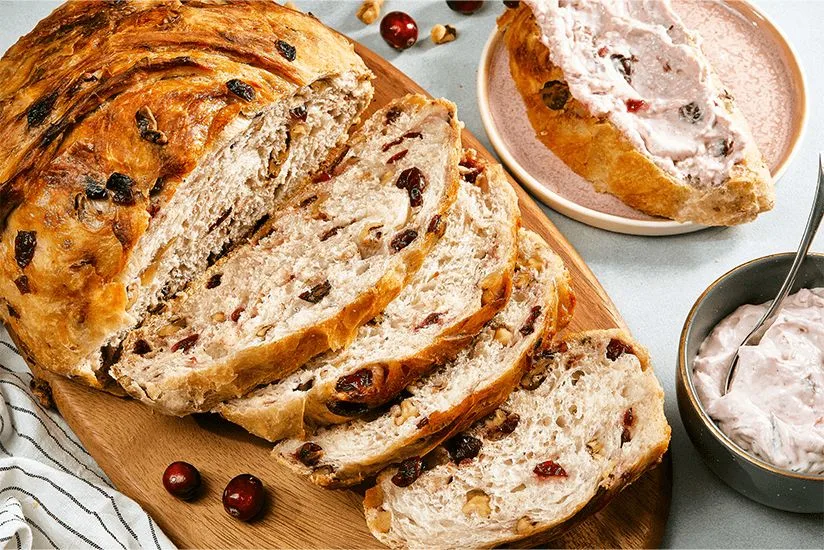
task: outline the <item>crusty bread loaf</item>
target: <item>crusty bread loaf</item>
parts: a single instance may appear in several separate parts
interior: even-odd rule
[[[349,139],[347,152],[320,178],[304,187],[265,224],[250,245],[237,249],[203,273],[189,287],[125,340],[122,359],[112,366],[112,374],[131,395],[167,413],[178,414],[209,410],[223,400],[238,397],[255,387],[287,376],[315,354],[349,344],[361,325],[379,313],[397,295],[443,233],[443,222],[459,190],[460,128],[453,103],[411,95],[394,101],[376,113]],[[401,139],[404,155],[383,149],[386,143]]]
[[[471,548],[545,543],[566,531],[582,515],[593,513],[650,467],[659,462],[668,445],[671,432],[663,412],[663,392],[651,369],[646,351],[624,333],[615,330],[589,332],[569,337],[543,354],[523,383],[497,411],[423,458],[424,470],[413,482],[406,473],[415,471],[408,463],[382,471],[375,486],[367,491],[364,506],[368,526],[381,542],[393,548]]]
[[[589,180],[599,192],[609,192],[629,205],[649,214],[709,225],[731,225],[743,223],[772,208],[774,192],[771,176],[741,113],[700,50],[699,37],[687,29],[666,0],[640,3],[629,0],[577,0],[560,3],[556,0],[526,0],[516,9],[507,9],[498,24],[509,52],[512,77],[526,104],[528,116],[538,138],[577,173]],[[555,33],[547,37],[539,24]],[[684,135],[673,135],[673,129],[684,130]]]
[[[520,230],[519,235],[519,255],[513,282],[512,296],[507,305],[457,357],[409,386],[395,403],[369,417],[318,430],[304,439],[287,439],[275,446],[274,455],[294,470],[310,477],[315,483],[331,487],[355,484],[395,462],[424,454],[452,434],[461,431],[496,408],[504,401],[528,368],[534,351],[568,322],[574,302],[569,285],[569,276],[561,260],[540,237],[528,230]]]
[[[107,383],[106,369],[118,357],[122,335],[254,228],[292,183],[316,169],[372,99],[371,74],[348,41],[309,16],[270,2],[146,2],[70,2],[60,7],[8,50],[0,63],[0,291],[0,318],[10,329],[28,362],[98,387]]]
[[[315,426],[343,422],[389,400],[435,365],[453,358],[505,304],[510,294],[512,274],[517,254],[517,234],[520,218],[517,199],[500,165],[483,162],[473,150],[465,150],[461,164],[462,182],[455,205],[445,219],[445,233],[424,261],[423,265],[400,295],[377,317],[362,327],[353,343],[345,349],[323,354],[283,380],[221,405],[216,410],[229,420],[270,441],[303,434],[304,424]],[[401,145],[387,151],[404,150]]]

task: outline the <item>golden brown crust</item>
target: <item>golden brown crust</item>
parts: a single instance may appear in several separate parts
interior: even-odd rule
[[[158,209],[162,209],[199,160],[222,143],[222,133],[241,113],[253,116],[307,84],[349,70],[368,78],[368,71],[345,39],[308,16],[270,2],[244,1],[228,3],[218,1],[148,2],[70,2],[60,7],[11,47],[0,63],[0,186],[0,297],[0,317],[16,335],[30,362],[97,387],[104,384],[91,369],[79,366],[115,332],[131,325],[122,271]],[[107,205],[103,215],[85,216],[89,181],[104,187],[114,172],[126,175],[133,183],[130,191]],[[15,260],[15,241],[20,232],[37,232],[32,260],[25,266]],[[162,135],[140,128],[137,115],[142,108],[149,108]],[[19,283],[21,275],[27,277],[28,289]],[[246,86],[227,85],[236,78]]]
[[[611,122],[593,117],[581,103],[571,97],[561,110],[550,109],[541,99],[541,89],[547,81],[564,81],[563,71],[551,63],[549,50],[540,40],[540,30],[529,8],[523,4],[519,8],[507,10],[497,23],[510,55],[510,68],[514,81],[526,104],[528,116],[538,138],[574,171],[591,182],[598,191],[613,194],[629,205],[648,214],[708,225],[733,225],[751,221],[761,212],[769,210],[773,207],[772,179],[761,155],[751,139],[742,162],[734,166],[728,182],[718,187],[692,187],[665,173],[646,156],[637,150]],[[746,127],[746,122],[734,108],[732,114]]]

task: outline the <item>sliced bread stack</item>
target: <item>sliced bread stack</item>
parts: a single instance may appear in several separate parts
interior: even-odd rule
[[[581,514],[599,510],[609,499],[660,460],[668,445],[671,432],[663,413],[663,392],[652,371],[645,350],[621,331],[596,331],[570,336],[543,353],[530,374],[501,407],[463,433],[452,438],[418,465],[406,461],[381,473],[376,486],[367,491],[364,505],[368,526],[381,542],[393,548],[484,548],[520,541],[520,545],[545,543],[564,532]]]
[[[517,199],[500,166],[485,163],[471,150],[465,150],[460,166],[462,181],[455,204],[444,222],[444,235],[426,258],[422,267],[403,291],[383,312],[361,328],[354,342],[347,348],[322,354],[279,382],[217,407],[222,416],[273,442],[289,436],[303,435],[304,427],[344,422],[386,402],[435,365],[454,357],[509,300],[517,249],[516,239],[520,218]]]
[[[275,446],[275,453],[284,463],[321,485],[332,487],[353,485],[393,463],[414,457],[420,469],[420,458],[442,441],[498,407],[529,369],[534,353],[569,321],[573,305],[569,276],[562,262],[539,236],[527,230],[520,230],[512,296],[507,304],[454,360],[446,363],[407,387],[394,403],[370,417],[358,419],[345,424],[320,429],[306,439],[287,439]]]
[[[460,128],[453,104],[412,95],[394,102],[372,116],[350,139],[347,151],[314,181],[309,182],[262,227],[249,245],[237,249],[204,272],[183,292],[125,340],[122,358],[111,367],[111,373],[129,394],[171,415],[206,411],[226,399],[237,397],[255,387],[288,375],[317,353],[346,346],[356,335],[360,326],[374,317],[399,293],[445,230],[443,224],[459,188]]]

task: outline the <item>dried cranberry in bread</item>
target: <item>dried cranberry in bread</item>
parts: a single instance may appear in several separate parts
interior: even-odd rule
[[[236,249],[201,275],[159,314],[151,317],[125,340],[122,358],[110,372],[131,395],[167,413],[178,414],[209,410],[223,400],[238,397],[255,387],[285,377],[317,353],[349,345],[361,325],[374,317],[400,292],[442,234],[442,224],[458,192],[461,128],[453,103],[412,95],[396,100],[374,114],[351,137],[348,150],[328,172],[305,187],[278,210],[249,245]],[[386,143],[401,139],[406,155],[382,150]]]
[[[309,16],[269,2],[148,2],[70,2],[62,5],[7,51],[0,63],[0,303],[0,319],[7,324],[28,362],[98,387],[105,384],[107,367],[118,358],[123,334],[248,233],[295,181],[316,169],[372,99],[371,75],[348,41]]]
[[[216,410],[225,417],[257,435],[272,441],[303,433],[304,424],[315,426],[343,422],[386,402],[435,365],[454,357],[506,303],[510,293],[512,275],[517,254],[516,238],[520,220],[517,199],[500,165],[484,162],[473,150],[465,150],[461,164],[462,182],[455,205],[443,221],[444,233],[409,284],[383,312],[360,329],[357,337],[348,348],[319,356],[285,379],[219,406]],[[406,151],[404,142],[387,148],[386,155]]]
[[[616,494],[660,460],[668,445],[671,432],[663,411],[663,392],[653,373],[646,351],[621,330],[583,332],[565,339],[534,364],[533,369],[500,409],[423,458],[424,470],[411,484],[403,480],[404,464],[387,469],[379,475],[375,486],[367,491],[364,504],[366,518],[371,531],[382,543],[394,548],[483,548],[519,542],[515,546],[544,544],[566,531],[575,521],[601,508]]]
[[[667,0],[639,2],[632,0],[526,0],[516,9],[509,9],[497,22],[510,56],[510,68],[515,83],[526,104],[527,113],[538,138],[574,171],[591,181],[597,191],[611,193],[629,205],[649,214],[709,225],[731,225],[745,223],[773,206],[773,181],[746,122],[700,49],[700,36],[686,28]]]
[[[561,260],[537,234],[522,229],[519,233],[519,253],[511,298],[507,304],[453,361],[446,363],[406,388],[396,402],[362,419],[320,429],[302,439],[287,439],[275,446],[274,454],[296,472],[308,475],[313,482],[330,487],[354,485],[391,464],[409,459],[410,477],[421,470],[416,458],[422,456],[449,436],[464,429],[496,408],[504,401],[529,367],[533,353],[568,322],[574,302],[570,287],[569,275]]]

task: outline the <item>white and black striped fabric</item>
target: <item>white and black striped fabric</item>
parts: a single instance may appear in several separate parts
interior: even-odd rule
[[[157,550],[175,547],[138,504],[115,490],[112,484],[58,414],[41,406],[29,390],[31,374],[9,339],[5,329],[0,326],[0,486],[0,549],[64,548],[127,549],[139,548]]]

